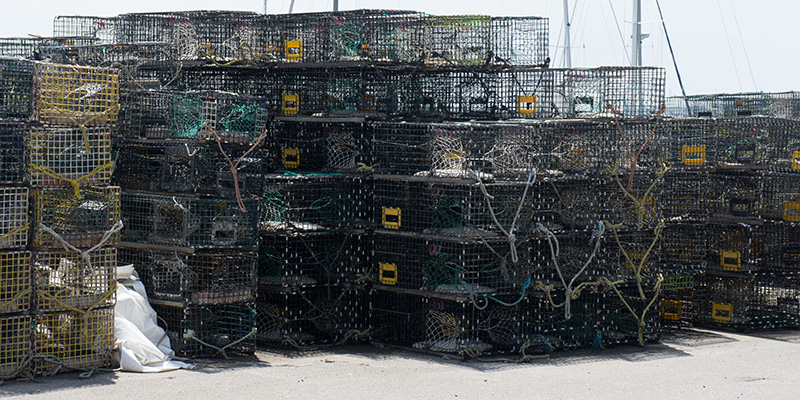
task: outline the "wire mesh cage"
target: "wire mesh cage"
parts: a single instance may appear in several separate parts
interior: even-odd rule
[[[659,341],[663,329],[661,316],[657,308],[660,298],[658,294],[648,290],[644,290],[645,299],[634,285],[624,285],[616,291],[608,291],[602,293],[601,307],[598,313],[599,319],[597,330],[603,345],[626,344],[636,343],[642,346],[646,343]]]
[[[759,197],[760,203],[755,203],[762,206],[756,209],[754,206],[754,213],[764,219],[791,222],[800,222],[800,181],[796,174],[788,173],[772,173],[768,172],[753,178],[760,180],[759,193]]]
[[[33,342],[34,354],[43,356],[34,362],[33,368],[36,373],[43,374],[52,374],[61,370],[82,370],[108,367],[111,363],[114,350],[114,308],[100,308],[82,312],[69,311],[65,312],[40,314],[33,316],[34,326]]]
[[[385,287],[425,291],[420,293],[435,293],[468,296],[477,296],[508,293],[519,293],[528,276],[530,267],[524,253],[514,260],[511,249],[512,244],[503,239],[493,238],[464,239],[442,236],[427,236],[381,231],[377,231],[374,236],[373,263],[364,273],[369,274],[374,283]]]
[[[237,190],[241,196],[254,196],[260,194],[263,165],[263,151],[259,148],[229,144],[221,145],[191,141],[149,139],[147,140],[125,140],[117,143],[116,165],[113,178],[115,183],[119,185],[125,190],[179,193],[195,193],[235,197]],[[231,170],[231,162],[236,172],[235,178]],[[230,163],[226,160],[225,155],[231,159]],[[224,152],[220,152],[220,146]]]
[[[90,251],[86,257],[80,252],[70,251],[58,251],[34,252],[32,256],[35,283],[36,312],[45,313],[61,311],[90,310],[114,305],[116,300],[116,288],[115,277],[117,262],[117,249],[113,247],[106,247]]]
[[[42,123],[83,127],[96,126],[102,126],[116,123],[119,109],[119,76],[115,69],[42,63],[35,63],[36,89],[35,106],[33,118]]]
[[[319,172],[326,171],[355,172],[362,166],[367,167],[372,164],[369,158],[369,145],[371,138],[370,125],[360,122],[323,122],[301,121],[285,119],[274,121],[270,130],[272,134],[269,141],[268,146],[273,165],[281,169],[300,171]]]
[[[4,58],[0,60],[0,117],[7,118],[17,118],[30,119],[33,112],[34,86],[34,65],[29,62],[16,59]]]
[[[317,174],[299,175],[292,172],[282,174],[266,174],[263,183],[263,193],[259,201],[260,205],[259,227],[263,231],[307,231],[354,227],[362,224],[367,218],[368,204],[363,192],[357,188],[362,188],[362,177],[337,174]]]
[[[510,231],[529,232],[533,222],[533,203],[535,198],[525,183],[507,182],[490,182],[484,183],[463,179],[439,179],[423,177],[411,177],[376,175],[373,184],[374,207],[372,221],[373,226],[399,231],[466,237],[497,236]]]
[[[89,37],[96,38],[102,44],[113,44],[117,41],[116,28],[116,18],[112,17],[84,16],[55,16],[53,23],[53,35],[57,37]]]
[[[664,145],[666,156],[666,160],[669,164],[671,169],[681,170],[706,168],[710,166],[715,166],[718,160],[716,138],[714,132],[714,120],[699,118],[665,120],[664,125],[666,132],[664,136]]]
[[[763,263],[765,269],[780,271],[796,271],[800,270],[800,227],[797,223],[776,221],[759,226],[755,236],[757,241],[763,243],[765,255]]]
[[[549,41],[550,37],[549,26],[549,19],[541,17],[492,17],[491,22],[492,33],[490,50],[496,61],[499,61],[513,65],[540,65],[547,66],[549,62]]]
[[[20,121],[14,121],[4,120],[0,122],[0,183],[23,183],[26,163],[26,153],[24,141],[26,125]]]
[[[211,198],[182,194],[165,195],[134,192],[123,192],[121,199],[121,209],[125,228],[122,233],[123,240],[127,242],[189,248],[252,248],[257,246],[258,240],[257,232],[258,210],[256,200],[244,199],[240,203],[235,199]]]
[[[29,126],[25,137],[28,151],[28,161],[27,182],[36,187],[63,186],[96,186],[109,184],[113,165],[111,161],[111,145],[112,127],[93,127],[82,129],[70,127],[38,126]]]
[[[149,299],[176,302],[186,305],[209,305],[247,302],[255,300],[256,282],[256,253],[218,250],[212,250],[187,254],[173,251],[142,249],[122,247],[119,251],[120,264],[134,264],[147,290]]]
[[[31,334],[32,320],[30,316],[22,315],[0,316],[0,333],[4,339],[0,345],[0,379],[11,379],[17,377],[20,372],[29,372],[29,366],[23,365],[31,353],[32,347]]]
[[[5,314],[27,312],[30,308],[32,290],[30,277],[31,269],[31,260],[30,253],[26,251],[1,251],[0,256],[0,313]]]
[[[703,222],[708,221],[711,212],[710,208],[712,203],[710,186],[710,175],[704,171],[678,171],[668,171],[663,177],[663,188],[660,207],[665,219],[672,223],[682,224],[692,222]]]
[[[360,247],[354,241],[360,237],[350,233],[326,231],[320,232],[285,233],[262,233],[259,249],[258,272],[258,280],[261,285],[292,287],[301,287],[347,283],[346,268],[352,268],[349,262],[358,261],[366,255],[359,253]]]
[[[666,224],[662,230],[661,267],[662,273],[667,276],[691,275],[704,272],[709,261],[708,252],[710,238],[705,224]]]
[[[662,274],[661,266],[663,265],[662,259],[663,239],[662,234],[664,230],[619,230],[615,229],[604,236],[604,242],[598,258],[604,263],[605,274],[631,283],[631,284],[641,282],[646,286],[652,286]]]
[[[121,119],[120,136],[132,139],[138,138],[157,139],[172,138],[197,139],[245,144],[255,141],[266,129],[267,109],[263,100],[249,96],[213,91],[195,92],[134,90],[122,92],[123,109]]]
[[[0,249],[20,249],[25,247],[28,243],[29,224],[28,219],[29,189],[22,187],[0,187]]]
[[[753,92],[749,93],[723,94],[710,94],[668,97],[667,102],[671,115],[686,117],[711,117],[715,118],[726,117],[734,117],[758,115],[772,116],[782,118],[797,118],[800,114],[800,94],[796,92],[778,92],[772,93]]]
[[[697,309],[696,311],[695,285],[697,274],[690,275],[674,275],[666,277],[661,287],[661,298],[656,311],[660,313],[663,326],[667,327],[672,326],[679,326],[691,322],[696,319]]]
[[[88,248],[102,242],[108,246],[119,243],[119,230],[114,227],[120,220],[120,188],[115,186],[81,188],[77,193],[74,189],[58,188],[35,188],[31,190],[33,235],[32,246],[39,247],[62,248],[62,241],[79,248]]]
[[[552,69],[555,111],[556,115],[572,117],[590,117],[608,115],[613,112],[609,105],[626,117],[655,115],[665,102],[664,92],[665,88],[665,69],[658,67],[598,67],[596,68]]]
[[[767,117],[748,117],[742,118],[720,119],[716,121],[715,132],[718,160],[719,167],[764,167],[770,165],[791,168],[792,158],[793,153],[791,149],[800,147],[800,142],[792,139],[793,133],[800,125],[797,121],[785,120]]]
[[[258,332],[256,337],[259,342],[274,345],[278,344],[292,347],[296,349],[306,349],[320,346],[342,344],[366,339],[369,331],[369,304],[362,291],[357,289],[328,286],[299,288],[291,290],[276,290],[264,287],[260,289],[256,305],[258,310],[257,323]]]
[[[695,322],[701,325],[727,329],[742,330],[793,328],[800,326],[799,312],[800,308],[800,294],[798,276],[795,272],[768,272],[745,276],[725,276],[706,274],[697,278],[696,291],[698,314]]]
[[[709,239],[707,255],[707,270],[749,273],[757,271],[764,268],[768,252],[763,235],[759,235],[760,227],[742,224],[734,225],[712,224],[707,229]]]
[[[256,348],[255,336],[256,332],[256,311],[254,303],[241,303],[179,307],[154,301],[151,304],[158,315],[161,324],[169,338],[172,348],[177,355],[184,357],[212,357],[231,354],[253,354]]]
[[[763,202],[764,196],[762,192],[764,181],[762,174],[755,172],[738,171],[726,172],[720,171],[710,175],[709,184],[710,197],[709,201],[712,217],[724,219],[730,219],[749,220],[758,219]]]

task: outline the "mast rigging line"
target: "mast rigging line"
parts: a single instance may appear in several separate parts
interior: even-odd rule
[[[743,90],[740,77],[738,72],[738,68],[729,36],[724,16],[722,12],[721,4],[719,0],[716,1],[725,33],[726,38],[729,49],[732,59],[732,61],[736,75],[740,91],[744,91]]]
[[[691,115],[691,110],[682,79],[680,74],[675,56],[667,30],[665,22],[661,8],[659,0],[655,0],[658,10],[665,36],[672,59],[673,63],[684,100],[685,104],[687,108],[688,115]]]

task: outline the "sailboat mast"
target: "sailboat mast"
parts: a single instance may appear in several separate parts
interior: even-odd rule
[[[339,1],[337,0],[333,0],[333,11],[335,12],[339,11]]]
[[[571,52],[570,35],[570,26],[569,15],[568,0],[563,0],[564,18],[564,28],[565,32],[564,43],[565,67],[568,68],[572,68]]]
[[[641,22],[641,0],[633,0],[633,17],[632,46],[631,53],[632,51],[631,64],[633,66],[642,66],[642,45]]]

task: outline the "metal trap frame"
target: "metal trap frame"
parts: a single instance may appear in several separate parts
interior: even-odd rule
[[[119,251],[120,264],[134,264],[151,300],[176,302],[186,305],[211,305],[247,302],[255,300],[256,282],[256,267],[257,255],[253,252],[241,252],[213,249],[206,251],[200,251],[189,254],[173,251],[121,247]]]
[[[120,188],[116,186],[106,186],[102,187],[88,187],[78,190],[63,188],[32,188],[30,194],[33,212],[31,218],[33,236],[31,245],[35,248],[63,248],[60,240],[79,248],[89,248],[101,242],[106,234],[104,245],[109,246],[117,244],[120,236],[118,230],[113,229],[120,219]],[[56,233],[60,239],[40,227],[42,224]]]
[[[591,117],[611,115],[611,110],[607,108],[608,103],[624,117],[644,117],[654,115],[665,102],[665,69],[658,67],[610,67],[559,69],[549,70],[554,74],[553,83],[555,110],[556,115],[568,117]]]
[[[29,224],[29,189],[24,187],[0,187],[0,249],[22,249],[28,244]]]
[[[31,271],[31,256],[29,252],[25,251],[1,251],[0,256],[0,314],[5,314],[24,313],[29,311],[32,298]]]
[[[29,366],[24,365],[32,351],[32,318],[27,315],[5,315],[0,318],[0,334],[4,338],[0,346],[0,379],[12,379],[30,371]]]
[[[239,204],[236,199],[212,198],[183,194],[164,195],[139,192],[123,192],[121,199],[121,210],[125,226],[122,235],[124,241],[145,244],[170,246],[184,248],[255,248],[258,242],[257,229],[258,216],[256,199],[245,199]],[[239,208],[244,205],[246,212]]]
[[[361,164],[365,166],[373,164],[369,156],[371,138],[371,125],[363,122],[331,122],[284,119],[277,119],[272,122],[270,127],[271,135],[267,144],[271,160],[270,164],[277,168],[295,171],[322,172],[326,171],[347,172],[356,172]]]
[[[111,160],[111,140],[113,127],[92,127],[81,129],[73,127],[41,126],[29,125],[24,139],[28,155],[28,163],[26,181],[36,187],[81,187],[109,185],[113,164]]]
[[[101,368],[110,366],[114,350],[114,308],[110,307],[80,312],[71,311],[39,314],[33,316],[33,343],[34,355],[44,356],[35,361],[32,366],[33,372],[37,374],[51,375],[63,370],[83,370]]]
[[[48,313],[62,311],[92,310],[100,308],[113,306],[116,301],[116,283],[117,249],[113,247],[104,247],[89,252],[86,258],[82,253],[71,251],[60,251],[32,252],[33,271],[35,283],[34,292],[36,313]]]
[[[104,126],[116,123],[119,109],[119,76],[116,69],[43,63],[34,63],[34,74],[36,82],[35,91],[35,107],[33,111],[33,119],[45,124],[74,126],[79,127]]]
[[[26,162],[26,149],[24,140],[26,128],[26,124],[22,121],[4,120],[0,120],[0,183],[22,183],[24,179]]]
[[[5,118],[11,118],[30,119],[33,113],[34,99],[34,66],[31,62],[10,58],[0,59],[0,117]]]
[[[713,118],[734,117],[757,115],[771,116],[783,118],[800,118],[800,93],[791,91],[789,92],[758,92],[727,94],[709,94],[669,97],[667,101],[671,115],[683,117],[709,117]],[[691,116],[688,108],[687,104],[691,111]]]

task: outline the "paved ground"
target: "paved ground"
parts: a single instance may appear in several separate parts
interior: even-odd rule
[[[32,382],[6,382],[0,389],[0,396],[20,396],[26,399],[204,399],[307,398],[388,399],[505,399],[524,398],[573,399],[581,397],[589,399],[657,399],[796,399],[800,397],[800,331],[792,330],[745,335],[701,330],[684,330],[666,335],[662,343],[644,348],[623,346],[597,352],[589,350],[557,353],[549,358],[528,363],[484,363],[449,360],[439,357],[366,346],[348,346],[329,351],[298,354],[259,350],[254,357],[200,362],[197,369],[155,374],[101,372],[88,379],[79,379],[74,372]]]

